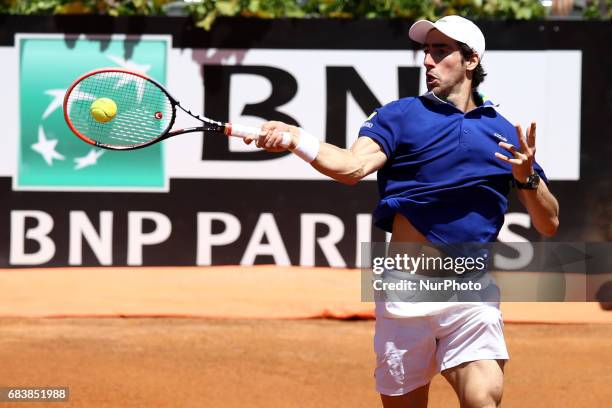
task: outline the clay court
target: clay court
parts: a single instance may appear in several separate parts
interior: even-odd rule
[[[372,376],[374,366],[372,304],[360,302],[358,271],[319,268],[229,267],[221,268],[100,268],[1,270],[0,282],[5,289],[0,307],[0,353],[2,386],[70,386],[70,402],[46,404],[53,407],[330,407],[380,407]],[[612,315],[593,303],[509,303],[502,306],[506,321],[506,336],[512,360],[507,366],[504,407],[605,407],[612,399],[610,364],[612,360]],[[452,390],[439,375],[433,382],[430,407],[458,407]],[[4,407],[46,406],[40,403],[0,404]],[[272,282],[264,285],[252,290],[255,282]]]
[[[3,383],[27,385],[64,385],[70,387],[70,403],[47,404],[54,407],[310,407],[380,407],[373,385],[372,321],[296,320],[229,320],[120,318],[88,319],[0,319],[0,355]],[[506,333],[512,360],[508,363],[504,407],[606,407],[612,399],[610,364],[612,358],[612,325],[570,325],[506,324]],[[452,407],[458,405],[450,387],[438,375],[432,386],[430,407]],[[1,404],[7,407],[23,407],[29,404]]]

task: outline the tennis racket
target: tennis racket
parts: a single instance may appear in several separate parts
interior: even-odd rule
[[[145,147],[180,134],[205,131],[229,136],[259,138],[260,128],[217,121],[193,113],[184,107],[158,82],[138,72],[116,68],[103,68],[86,73],[73,82],[66,92],[63,103],[64,117],[71,131],[82,140],[97,147],[114,150],[131,150]],[[177,108],[201,122],[201,126],[172,130],[176,118]],[[111,105],[111,117],[101,121],[92,115],[92,105],[102,98]],[[282,147],[290,146],[291,137],[290,133],[283,133]]]

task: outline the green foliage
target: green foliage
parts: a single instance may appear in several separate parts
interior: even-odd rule
[[[202,0],[186,3],[175,0],[0,0],[0,13],[19,14],[104,14],[113,16],[134,15],[165,15],[164,6],[170,4],[182,4],[184,11],[195,19],[198,25],[208,31],[216,18],[223,16],[227,17],[282,18],[344,18],[348,19],[371,18],[435,19],[445,15],[458,14],[473,18],[512,19],[526,20],[546,18],[546,10],[538,0]],[[586,6],[583,11],[584,18],[612,18],[612,0],[606,0],[603,14],[598,0],[586,0]]]
[[[342,0],[307,0],[304,6],[306,11],[313,15],[331,18],[405,18],[432,17],[435,15],[436,5],[442,2],[415,0],[362,0],[358,1]]]
[[[204,0],[200,2],[191,4],[186,8],[197,22],[197,25],[208,30],[216,18],[221,16],[232,17],[236,16],[266,18],[300,18],[305,16],[305,13],[296,0]]]
[[[538,0],[372,0],[217,0],[204,0],[189,7],[190,13],[198,21],[198,25],[208,30],[215,18],[219,16],[241,16],[265,18],[290,17],[299,18],[303,17],[318,18],[396,18],[415,19],[424,18],[433,19],[450,14],[458,14],[475,18],[482,17],[517,19],[531,19],[544,17],[546,13],[545,9]]]
[[[1,0],[0,12],[4,13],[29,15],[34,14],[107,14],[112,16],[127,15],[164,15],[162,6],[171,0]]]
[[[12,14],[49,14],[53,13],[55,9],[61,2],[54,0],[45,0],[23,1],[15,0],[17,1],[10,1],[10,0],[6,2],[9,3],[9,12]]]
[[[605,0],[605,8],[607,11],[602,12],[600,5],[600,0],[586,0],[582,15],[586,18],[591,19],[599,19],[603,18],[612,19],[612,0]]]

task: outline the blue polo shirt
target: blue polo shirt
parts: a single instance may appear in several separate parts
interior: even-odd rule
[[[513,178],[510,165],[496,158],[494,152],[510,154],[497,145],[501,140],[520,147],[515,127],[497,111],[495,106],[489,100],[465,114],[453,105],[438,98],[432,92],[418,97],[403,98],[388,104],[376,110],[362,126],[359,135],[373,138],[381,147],[389,160],[378,172],[378,183],[380,200],[374,212],[375,224],[386,231],[391,231],[395,214],[399,212],[404,216],[432,243],[451,244],[474,242],[482,243],[494,241],[503,224],[508,202],[507,198]],[[541,167],[536,163],[534,167],[544,181],[548,181]]]

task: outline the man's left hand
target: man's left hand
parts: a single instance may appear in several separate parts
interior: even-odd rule
[[[526,138],[520,125],[515,125],[520,145],[520,150],[517,150],[514,145],[500,141],[499,146],[505,149],[512,154],[512,158],[498,152],[494,153],[496,157],[501,160],[510,163],[512,167],[513,178],[522,183],[527,182],[527,177],[534,173],[533,166],[535,159],[535,154],[536,150],[535,146],[536,132],[536,123],[533,121],[527,131]]]

